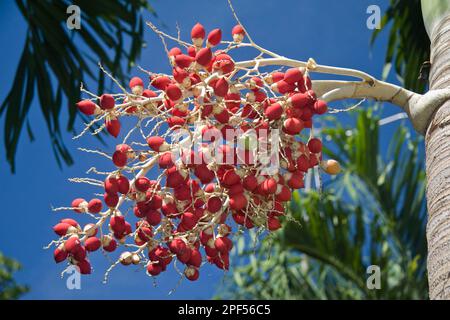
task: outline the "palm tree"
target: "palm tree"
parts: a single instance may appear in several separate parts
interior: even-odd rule
[[[448,173],[450,169],[450,143],[448,138],[450,134],[450,102],[448,99],[434,114],[425,136],[426,163],[427,181],[428,222],[427,226],[428,254],[427,268],[430,292],[430,299],[450,299],[450,283],[449,279],[450,265],[450,198],[448,194],[450,186],[450,177]],[[431,40],[431,52],[430,56],[431,66],[429,81],[430,89],[450,88],[450,70],[449,66],[450,56],[450,2],[442,1],[422,1],[422,6],[426,27]]]
[[[98,84],[97,91],[102,92],[106,84],[104,75],[95,64],[99,61],[122,82],[127,79],[127,70],[133,65],[140,55],[143,44],[142,38],[144,27],[142,13],[144,9],[155,14],[147,0],[99,0],[93,1],[83,0],[75,1],[81,10],[81,29],[69,30],[65,24],[69,16],[66,11],[73,1],[65,0],[48,0],[44,1],[16,0],[16,4],[28,25],[24,46],[10,91],[0,107],[0,116],[4,116],[4,146],[6,150],[6,157],[13,173],[15,169],[15,155],[21,134],[25,126],[30,140],[34,139],[32,126],[28,116],[35,91],[37,92],[40,107],[48,128],[51,145],[59,165],[63,162],[70,165],[73,160],[63,141],[59,116],[63,107],[67,106],[69,117],[66,126],[67,130],[73,132],[76,116],[84,117],[77,112],[75,104],[80,98],[80,83],[89,79]],[[127,40],[131,45],[126,46]],[[127,60],[127,65],[122,64]]]
[[[427,299],[425,226],[426,220],[425,191],[425,174],[419,152],[420,138],[413,139],[404,125],[399,127],[390,144],[388,152],[384,154],[385,147],[380,144],[378,117],[370,110],[357,112],[356,126],[343,127],[336,121],[334,127],[323,131],[323,135],[336,142],[332,149],[327,149],[326,153],[345,164],[344,173],[326,184],[324,193],[314,190],[296,193],[290,207],[290,219],[286,219],[284,228],[266,241],[257,249],[244,247],[242,237],[237,250],[244,256],[233,272],[233,281],[229,282],[222,297],[273,299]],[[380,290],[370,290],[366,284],[367,268],[371,265],[380,266]]]
[[[424,87],[415,79],[420,62],[428,56],[430,69],[429,76],[424,72],[423,77],[428,78],[430,90],[450,88],[450,71],[448,67],[450,59],[450,3],[445,0],[428,1],[422,0],[391,0],[391,6],[385,18],[385,22],[392,21],[392,26],[386,60],[394,62],[397,72],[401,74],[405,85],[419,92]],[[450,230],[450,199],[447,195],[450,187],[449,165],[450,149],[448,139],[450,132],[449,122],[450,116],[450,103],[448,99],[433,115],[425,136],[428,220],[427,230],[428,248],[428,272],[430,299],[450,299],[450,283],[449,279],[450,263],[450,244],[448,240],[450,236],[447,230]],[[425,32],[429,35],[430,42],[425,36]]]

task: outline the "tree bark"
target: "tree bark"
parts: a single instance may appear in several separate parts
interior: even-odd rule
[[[425,137],[426,153],[427,193],[428,219],[427,229],[428,255],[427,263],[430,299],[450,299],[450,101],[447,101],[436,111],[429,126]],[[447,14],[433,29],[431,37],[431,55],[430,90],[437,89],[450,88],[450,14]]]

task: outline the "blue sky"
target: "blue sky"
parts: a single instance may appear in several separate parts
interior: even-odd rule
[[[77,151],[76,147],[94,144],[87,137],[75,143],[67,132],[64,138],[75,159],[75,166],[58,168],[48,141],[48,133],[38,105],[34,100],[29,117],[37,140],[31,144],[24,132],[17,153],[17,174],[11,175],[4,150],[0,149],[1,212],[0,225],[0,249],[6,255],[18,259],[23,265],[23,270],[17,274],[17,281],[30,285],[32,291],[23,298],[31,299],[210,299],[223,281],[223,272],[209,266],[202,268],[200,280],[194,283],[184,281],[171,296],[167,294],[178,283],[178,276],[171,270],[158,278],[156,288],[145,274],[132,268],[118,267],[112,273],[107,285],[101,283],[108,262],[100,253],[90,256],[95,269],[91,276],[82,278],[82,290],[69,290],[59,276],[63,266],[54,264],[51,251],[41,249],[54,237],[50,227],[66,214],[52,212],[50,207],[69,204],[74,195],[88,196],[90,191],[81,186],[70,184],[66,178],[82,175],[92,165],[103,166],[96,157],[87,156]],[[360,69],[379,77],[382,71],[386,41],[386,34],[370,49],[369,40],[372,31],[366,28],[367,7],[375,3],[384,9],[388,0],[284,0],[272,1],[250,0],[234,0],[235,8],[255,41],[262,46],[288,57],[305,60],[312,56],[318,63]],[[188,1],[160,0],[151,2],[160,19],[167,25],[167,32],[176,33],[175,24],[179,23],[185,38],[194,24],[199,21],[209,30],[220,26],[227,36],[235,23],[225,0],[217,1]],[[0,38],[4,46],[0,53],[2,68],[0,79],[0,100],[4,99],[10,87],[24,42],[26,26],[12,0],[0,1]],[[147,69],[158,71],[169,71],[160,41],[149,29],[144,34],[147,45],[138,63]],[[395,123],[383,130],[382,143],[389,143],[389,136],[400,123]],[[385,115],[398,112],[395,106],[385,106]],[[348,121],[345,115],[341,121]],[[148,19],[155,20],[149,14]],[[3,130],[0,136],[3,142]]]

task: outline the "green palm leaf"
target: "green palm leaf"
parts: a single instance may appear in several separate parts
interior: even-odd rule
[[[425,91],[425,81],[419,78],[421,65],[425,62],[429,60],[430,52],[430,41],[425,29],[423,20],[420,0],[391,0],[390,5],[382,19],[381,26],[381,30],[375,30],[372,36],[372,44],[383,29],[390,29],[388,43],[385,60],[387,67],[393,65],[396,73],[401,79],[405,88],[421,93]],[[428,78],[425,73],[425,78]]]
[[[76,118],[78,114],[75,105],[80,98],[80,83],[90,79],[98,83],[97,92],[103,92],[105,84],[104,74],[98,71],[96,62],[100,61],[120,82],[127,81],[127,72],[140,56],[142,45],[143,24],[142,9],[155,13],[146,0],[98,0],[94,1],[82,0],[75,1],[61,0],[34,1],[28,0],[16,0],[16,4],[28,24],[28,29],[24,47],[10,91],[0,107],[0,116],[4,116],[4,139],[7,160],[13,172],[15,171],[15,156],[21,133],[25,124],[30,139],[34,138],[32,126],[27,118],[35,91],[37,93],[39,102],[48,130],[52,147],[59,165],[63,162],[70,165],[73,160],[63,141],[60,118],[62,108],[69,115],[65,130],[73,131]],[[67,6],[74,4],[81,8],[81,30],[69,30],[66,25],[66,20],[69,16],[66,12]],[[129,48],[125,47],[125,40],[130,43]],[[122,61],[128,61],[125,67]]]

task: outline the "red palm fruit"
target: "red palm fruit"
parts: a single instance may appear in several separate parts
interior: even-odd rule
[[[300,92],[304,93],[309,90],[312,86],[312,83],[310,78],[309,77],[309,76],[304,75],[302,80],[297,82],[297,87]]]
[[[177,55],[182,54],[182,53],[181,49],[177,47],[174,47],[170,49],[168,55],[172,57]]]
[[[229,199],[230,207],[233,210],[239,210],[244,209],[247,205],[248,202],[247,199],[243,193],[239,194],[230,195]]]
[[[99,213],[102,209],[102,202],[100,199],[94,198],[89,201],[87,208],[88,208],[88,212],[93,213]]]
[[[232,241],[226,237],[217,237],[215,241],[214,242],[214,246],[218,252],[219,251],[221,253],[228,253],[228,241]]]
[[[189,212],[186,212],[182,214],[181,219],[181,223],[183,227],[187,230],[192,230],[190,229],[194,228],[197,223],[198,219],[197,218],[193,213]]]
[[[281,80],[277,82],[272,84],[271,86],[272,90],[278,93],[283,94],[291,92],[295,90],[295,86],[292,84],[290,84],[283,80]]]
[[[141,192],[146,192],[150,187],[150,180],[146,177],[140,177],[136,179],[134,184],[136,189]]]
[[[187,279],[191,281],[196,281],[199,277],[199,272],[196,268],[192,267],[187,267],[184,271],[184,273]]]
[[[214,245],[214,239],[212,238],[210,238],[207,243],[204,247],[206,255],[209,257],[216,257],[218,254],[218,252]]]
[[[202,66],[206,66],[211,62],[212,56],[212,52],[210,48],[201,48],[196,54],[195,59],[198,64]]]
[[[244,192],[244,188],[242,183],[238,183],[233,185],[229,188],[228,193],[230,195],[243,194]]]
[[[225,97],[225,96],[228,92],[229,86],[228,81],[224,78],[219,78],[214,84],[213,88],[214,90],[215,95],[221,97]]]
[[[104,188],[106,192],[111,194],[115,194],[119,191],[119,187],[117,179],[114,177],[110,176],[106,178],[104,184]]]
[[[76,104],[76,105],[80,111],[81,112],[84,114],[88,115],[92,115],[94,114],[97,107],[95,103],[90,100],[86,100],[88,99],[84,100],[83,100],[77,103]]]
[[[304,120],[304,127],[307,128],[312,128],[312,120],[310,119],[308,120]]]
[[[174,84],[170,84],[166,87],[165,91],[169,99],[173,101],[177,101],[181,99],[182,97],[182,92],[178,85]]]
[[[81,198],[77,198],[72,201],[71,206],[75,212],[80,213],[86,212],[87,210],[88,203],[85,199]]]
[[[213,229],[212,227],[208,227],[200,232],[200,236],[199,236],[201,244],[202,244],[205,246],[207,245],[209,240],[213,238]]]
[[[284,77],[284,81],[285,81],[290,84],[293,84],[303,79],[303,74],[300,68],[289,68],[285,73]]]
[[[241,180],[240,176],[236,173],[234,169],[228,169],[230,170],[226,170],[221,180],[222,184],[223,184],[226,186],[231,186],[237,183]]]
[[[214,259],[214,264],[220,269],[224,270],[228,270],[230,262],[229,261],[229,255],[227,254],[221,254],[219,253]]]
[[[174,163],[172,159],[172,152],[168,151],[160,155],[159,160],[158,158],[159,167],[162,168],[166,169],[171,167],[174,166]]]
[[[187,48],[187,52],[190,57],[195,58],[197,49],[195,46],[190,46]]]
[[[327,112],[328,107],[326,102],[322,100],[318,100],[314,103],[314,107],[313,108],[315,113],[321,115]]]
[[[181,84],[185,84],[187,80],[185,79],[189,79],[190,82],[189,74],[187,71],[181,68],[177,67],[176,67],[174,68],[173,69],[173,76],[176,81]]]
[[[284,121],[283,126],[283,127],[287,133],[294,135],[299,134],[303,128],[303,121],[296,118],[288,118]]]
[[[229,55],[224,53],[219,53],[221,54],[216,55],[213,65],[212,64],[213,69],[218,71],[220,70],[223,74],[227,74],[233,71],[234,69],[234,63],[232,59]]]
[[[250,191],[252,191],[257,188],[258,183],[256,177],[252,174],[250,174],[243,178],[243,184],[244,188]]]
[[[61,223],[66,223],[74,227],[75,228],[79,229],[80,227],[78,223],[78,222],[73,219],[67,218],[60,220]]]
[[[170,242],[168,246],[172,253],[177,254],[183,252],[187,249],[187,245],[186,244],[182,239],[178,238],[176,238]]]
[[[110,110],[114,108],[115,104],[115,100],[113,96],[109,94],[102,94],[100,98],[100,108],[104,110]]]
[[[198,164],[194,169],[194,173],[197,178],[204,184],[206,184],[210,182],[215,178],[214,171],[208,169],[208,168],[206,164]]]
[[[153,235],[152,229],[148,227],[140,227],[138,232],[138,236],[142,241],[147,242],[150,240]]]
[[[126,177],[122,175],[117,178],[117,180],[118,192],[122,194],[128,194],[128,193],[130,189],[130,183],[127,177]]]
[[[112,231],[119,233],[121,233],[125,232],[125,227],[126,229],[125,222],[126,222],[124,217],[122,216],[114,216],[110,218],[109,226],[110,226]]]
[[[283,109],[280,103],[276,103],[271,105],[264,111],[265,116],[270,120],[268,121],[280,119],[283,113]]]
[[[121,151],[116,151],[113,153],[112,160],[114,164],[114,165],[120,168],[125,166],[127,163],[128,158],[126,153],[120,152]]]
[[[290,201],[291,197],[292,196],[291,191],[287,186],[279,184],[277,190],[276,195],[276,199],[281,202],[283,202]]]
[[[267,223],[267,227],[270,231],[274,231],[279,229],[280,227],[281,229],[281,225],[277,217],[269,217]]]
[[[167,216],[177,215],[178,213],[178,211],[176,205],[173,203],[163,203],[161,210],[164,215]]]
[[[125,144],[120,144],[116,145],[116,151],[118,151],[127,155],[127,158],[129,154],[130,156],[130,158],[133,152],[132,148],[129,145]]]
[[[304,172],[308,171],[309,167],[309,159],[304,155],[300,155],[297,160],[297,167],[300,171]]]
[[[191,65],[194,60],[194,58],[188,55],[182,54],[175,56],[175,63],[178,67],[183,68],[187,68]]]
[[[218,197],[213,196],[208,199],[206,207],[209,212],[214,213],[218,212],[221,208],[222,206],[222,202],[220,198]]]
[[[102,244],[99,238],[95,237],[89,237],[85,242],[85,247],[87,251],[92,252],[98,250],[101,246]]]
[[[129,85],[130,89],[131,89],[133,94],[140,95],[142,94],[144,86],[143,80],[139,77],[134,77],[130,80]]]
[[[102,246],[105,251],[109,252],[113,252],[117,247],[117,243],[115,239],[108,235],[104,235],[101,240]]]
[[[302,120],[305,122],[306,122],[311,119],[313,115],[313,110],[312,112],[311,108],[307,107],[307,108],[302,109],[302,114],[300,118]],[[306,128],[306,125],[305,126]]]
[[[222,37],[222,33],[221,29],[217,29],[219,28],[213,30],[208,34],[207,41],[207,45],[208,47],[212,47],[218,45],[221,41]]]
[[[228,110],[227,109],[223,109],[220,113],[214,114],[215,119],[220,123],[224,124],[229,122],[230,116],[230,114]]]
[[[53,227],[53,230],[57,235],[62,236],[66,235],[68,233],[73,230],[74,231],[76,230],[73,226],[67,223],[60,222]]]
[[[74,252],[77,248],[81,246],[80,240],[79,240],[78,236],[70,236],[64,243],[64,250],[70,253]]]
[[[295,93],[288,99],[288,103],[289,103],[295,108],[304,108],[309,104],[310,100],[307,94],[305,93]]]
[[[90,274],[91,272],[91,267],[90,262],[86,260],[82,260],[77,262],[77,265],[79,269],[80,274]]]
[[[111,208],[115,208],[117,205],[119,201],[119,196],[116,194],[114,194],[104,193],[104,201],[107,206]]]
[[[168,265],[172,260],[172,255],[168,248],[167,248],[160,246],[156,247],[156,248],[149,252],[149,256],[151,260],[155,261],[159,261],[162,265]]]
[[[171,128],[183,126],[186,122],[184,119],[177,116],[174,116],[169,118],[168,117],[167,122],[168,126]]]
[[[167,170],[166,185],[166,186],[170,188],[174,188],[181,184],[185,181],[185,177],[183,177],[180,173],[176,168],[177,167],[173,167]],[[171,169],[175,169],[176,170],[171,170]]]
[[[290,172],[286,173],[286,178],[288,186],[293,189],[299,189],[304,187],[304,176],[302,172],[298,171],[293,171],[295,172]]]
[[[209,183],[209,184],[205,186],[204,191],[206,193],[213,193],[215,190],[216,186],[217,185],[213,183]]]
[[[266,178],[268,179],[264,180],[261,186],[264,193],[269,194],[273,194],[276,192],[277,186],[277,181],[273,178]]]
[[[284,73],[282,72],[277,71],[270,73],[266,78],[265,76],[265,81],[270,85],[284,79]]]
[[[306,93],[308,96],[310,100],[310,104],[313,104],[317,99],[317,97],[315,91],[311,89],[310,89],[306,91]]]
[[[189,260],[190,259],[192,250],[188,247],[186,247],[186,249],[180,252],[176,255],[178,260],[182,263],[186,264]]]
[[[151,85],[157,89],[161,90],[165,90],[165,88],[173,81],[167,76],[152,76],[150,81]]]
[[[146,219],[150,225],[154,226],[158,225],[161,221],[161,214],[159,211],[152,209],[146,213]]]
[[[243,27],[239,24],[237,25],[235,25],[232,29],[232,36],[234,41],[238,43],[242,42],[242,41],[245,36],[245,31]]]
[[[191,192],[187,186],[184,185],[180,185],[174,189],[174,197],[179,201],[183,201],[190,200],[191,198]]]
[[[91,223],[84,225],[83,231],[87,237],[89,237],[96,236],[98,229],[96,225],[92,223]]]
[[[261,92],[262,91],[257,91],[264,86],[264,84],[261,78],[254,76],[247,80],[246,84],[247,88],[251,90],[255,93],[257,92]],[[255,96],[250,99],[251,100],[256,99],[256,97]]]
[[[312,154],[309,159],[309,167],[312,168],[320,163],[319,162],[319,161],[317,156],[313,154]]]
[[[133,209],[133,211],[136,217],[139,218],[144,218],[146,214],[147,210],[147,208],[143,207],[135,206]]]
[[[245,214],[243,214],[240,210],[239,212],[233,213],[232,216],[233,220],[238,224],[240,225],[244,225],[248,219],[249,221],[250,219],[248,216],[246,219]]]
[[[274,213],[276,216],[283,215],[285,211],[285,209],[282,203],[277,201],[274,201],[273,204],[273,209],[271,213]]]
[[[206,34],[204,27],[199,23],[198,23],[194,25],[194,26],[191,30],[191,38],[194,44],[201,46],[201,45]]]
[[[155,276],[159,275],[162,271],[162,267],[161,267],[160,263],[149,262],[146,268],[149,275]]]
[[[167,144],[163,138],[158,136],[152,136],[148,138],[147,139],[147,143],[152,150],[157,152],[166,151],[166,146]]]
[[[319,139],[315,138],[313,138],[309,140],[307,146],[310,152],[317,154],[321,152],[322,150],[322,143]]]
[[[85,259],[86,257],[86,251],[85,247],[80,245],[80,246],[76,248],[72,254],[73,258],[77,261],[81,261]]]
[[[187,262],[188,265],[192,266],[197,267],[197,268],[201,266],[202,258],[200,251],[197,249],[193,249],[192,248],[191,253],[189,260]]]
[[[67,258],[68,254],[68,252],[64,251],[63,246],[62,246],[55,249],[53,254],[55,262],[58,263],[62,262],[63,261]]]
[[[241,97],[239,93],[227,93],[224,97],[226,106],[229,110],[233,110],[231,111],[235,112],[237,111],[236,109],[240,107],[241,101]]]
[[[119,134],[121,129],[121,125],[119,120],[117,119],[109,119],[105,121],[105,125],[108,132],[110,134],[114,137],[117,137]]]
[[[160,195],[156,194],[155,194],[153,190],[148,190],[146,194],[146,199],[149,199],[147,203],[148,203],[148,207],[151,209],[156,210],[160,209],[162,206],[162,199]]]

